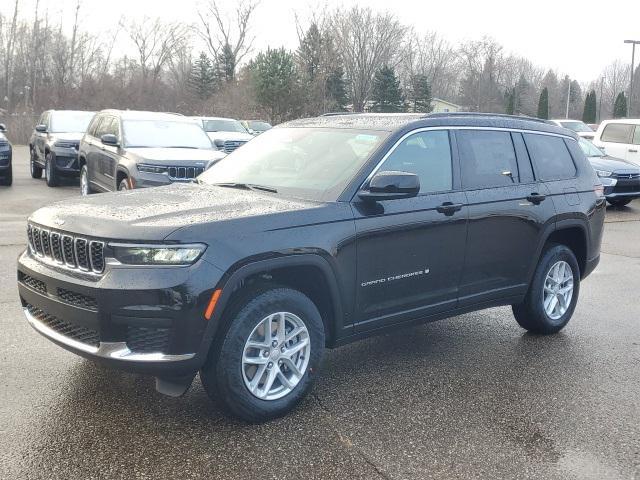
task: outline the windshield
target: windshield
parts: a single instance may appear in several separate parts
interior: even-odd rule
[[[203,127],[206,132],[215,132],[219,131],[232,132],[247,133],[246,129],[242,125],[239,121],[227,119],[203,119],[202,121]]]
[[[267,131],[233,152],[198,177],[201,182],[209,184],[225,183],[259,185],[275,189],[279,193],[315,200],[335,199],[342,191],[374,150],[387,137],[388,132],[341,129],[317,128],[276,128]]]
[[[126,147],[171,148],[185,148],[212,149],[211,141],[201,128],[195,123],[183,121],[153,120],[123,120],[123,126],[124,138]]]
[[[55,133],[76,132],[80,133],[85,132],[90,122],[94,115],[94,112],[89,112],[71,111],[67,112],[63,111],[53,112],[51,116],[50,127],[50,132]]]
[[[586,157],[601,157],[606,155],[592,143],[586,139],[580,138],[579,140],[579,144]]]
[[[250,121],[248,122],[249,128],[250,128],[255,131],[259,131],[263,132],[273,127],[268,123],[266,122],[256,121]]]
[[[561,121],[560,123],[563,127],[571,130],[575,132],[591,132],[593,131],[589,126],[582,122],[578,121]]]

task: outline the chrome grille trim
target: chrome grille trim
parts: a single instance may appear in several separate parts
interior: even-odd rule
[[[104,272],[105,264],[104,252],[105,242],[89,239],[82,236],[75,236],[61,232],[52,231],[28,223],[27,228],[27,236],[30,253],[50,264],[89,273],[100,274]]]

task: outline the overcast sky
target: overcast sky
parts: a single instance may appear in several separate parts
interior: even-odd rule
[[[519,1],[473,0],[262,0],[254,19],[255,46],[259,49],[269,46],[295,48],[297,41],[294,12],[303,18],[325,5],[329,8],[339,5],[348,6],[355,4],[367,5],[376,10],[389,10],[396,14],[403,23],[413,26],[417,31],[435,30],[454,43],[489,35],[504,45],[506,51],[527,57],[539,66],[553,68],[582,82],[597,78],[603,68],[617,58],[630,63],[631,46],[623,44],[623,40],[629,38],[640,39],[640,0],[541,0],[526,2]],[[113,29],[121,17],[132,18],[157,15],[166,19],[195,23],[198,0],[82,0],[83,27],[100,33]],[[69,27],[72,20],[72,13],[76,0],[40,0],[41,9],[47,9],[54,23],[63,17]],[[23,17],[31,15],[35,0],[20,0]],[[12,11],[14,0],[0,0],[0,10],[6,15]],[[221,7],[232,10],[235,0],[218,0]],[[118,48],[131,53],[123,35]],[[636,65],[640,60],[640,46],[636,53]]]

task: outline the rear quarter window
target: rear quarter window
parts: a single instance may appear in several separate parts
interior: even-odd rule
[[[616,123],[612,123],[605,126],[600,139],[602,142],[621,143],[630,143],[632,133],[634,126],[630,124]]]
[[[554,136],[537,134],[524,134],[524,139],[538,178],[545,181],[575,178],[577,171],[575,165],[563,138]]]

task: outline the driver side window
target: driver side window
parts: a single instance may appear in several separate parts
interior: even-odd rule
[[[419,177],[421,194],[448,191],[452,189],[452,164],[449,134],[447,130],[434,130],[416,133],[406,138],[395,148],[382,165],[379,171],[401,171],[415,174]]]

